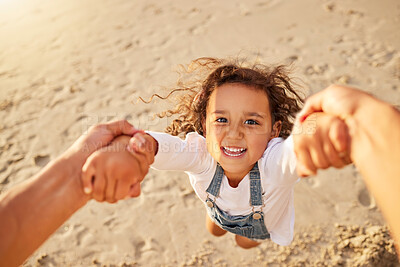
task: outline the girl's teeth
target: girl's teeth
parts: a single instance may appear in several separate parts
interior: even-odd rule
[[[226,154],[230,156],[236,156],[234,157],[242,155],[246,149],[242,148],[233,148],[223,147]]]
[[[232,148],[224,147],[225,150],[232,152],[241,152],[245,150],[244,148]]]

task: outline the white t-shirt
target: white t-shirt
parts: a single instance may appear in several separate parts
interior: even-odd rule
[[[299,179],[296,173],[296,158],[294,152],[292,135],[285,140],[281,138],[275,138],[270,141],[262,156],[258,161],[261,181],[264,207],[263,208],[265,224],[270,234],[271,240],[280,245],[289,245],[293,239],[294,217],[293,188],[295,184]],[[181,170],[186,172],[189,176],[191,185],[199,198],[205,203],[207,196],[206,190],[210,184],[216,170],[217,163],[207,151],[206,142],[204,137],[194,132],[187,134],[185,141],[179,138],[165,133],[146,132],[158,141],[158,152],[152,167],[161,170]],[[236,188],[231,187],[225,175],[224,175],[221,186],[219,195],[216,199],[216,203],[219,208],[231,215],[246,215],[251,213],[250,196],[249,174],[247,174]]]

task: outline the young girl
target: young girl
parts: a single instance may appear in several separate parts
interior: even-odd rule
[[[343,163],[338,161],[337,150],[324,150],[322,144],[342,144],[340,138],[327,142],[327,132],[332,125],[339,125],[337,118],[324,115],[307,119],[308,123],[308,131],[301,131],[295,136],[290,135],[296,113],[300,110],[302,99],[292,87],[291,83],[282,66],[272,67],[257,65],[247,67],[236,62],[207,58],[201,58],[193,62],[186,73],[189,81],[185,83],[180,81],[174,91],[185,91],[176,108],[160,115],[160,117],[178,114],[178,116],[167,129],[167,133],[150,132],[137,134],[132,138],[129,146],[134,153],[155,154],[154,168],[162,170],[184,170],[189,176],[191,184],[198,197],[204,202],[207,210],[206,223],[207,228],[213,235],[220,236],[228,231],[235,234],[237,244],[244,248],[250,248],[258,245],[260,240],[269,239],[280,245],[289,245],[293,239],[294,217],[293,188],[298,179],[296,172],[296,157],[294,151],[294,139],[304,136],[311,136],[313,141],[309,143],[308,152],[303,155],[310,158],[314,165],[325,168]],[[113,181],[125,178],[107,176],[104,162],[109,161],[110,155],[98,153],[89,159],[83,168],[83,183],[85,187],[91,187],[90,183],[95,176],[93,188],[101,187],[98,191],[105,192],[103,181],[96,185],[98,176]],[[184,141],[175,135],[184,135]],[[312,166],[304,169],[315,171]],[[125,150],[118,153],[130,153]],[[125,165],[120,168],[130,168]],[[151,149],[144,149],[147,145]]]

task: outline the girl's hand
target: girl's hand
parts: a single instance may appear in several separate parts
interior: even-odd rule
[[[143,132],[138,132],[129,140],[129,144],[127,148],[129,152],[136,153],[143,153],[147,156],[150,163],[151,165],[154,161],[154,156],[157,154],[158,150],[158,142],[151,136]]]
[[[110,203],[114,203],[127,197],[135,197],[140,195],[140,183],[148,172],[150,164],[155,160],[151,153],[137,152],[128,152],[127,147],[129,140],[129,136],[123,136],[116,139],[112,144],[93,153],[87,160],[82,170],[82,180],[85,193],[90,194],[96,200],[100,202],[106,201]]]
[[[297,159],[297,171],[299,176],[304,177],[311,175],[315,175],[318,169],[325,169],[330,167],[341,168],[352,162],[349,157],[350,139],[347,126],[344,121],[337,117],[323,113],[314,113],[306,118],[306,120],[302,123],[296,123],[293,132],[294,148]]]

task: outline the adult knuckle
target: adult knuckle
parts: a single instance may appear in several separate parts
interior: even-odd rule
[[[116,164],[108,164],[106,167],[107,171],[108,169],[108,173],[112,178],[115,175],[123,172],[123,169],[119,168]]]
[[[305,146],[304,137],[300,137],[301,136],[297,137],[296,143],[295,141],[294,143],[294,149],[300,151],[298,150],[302,150]]]
[[[305,163],[304,161],[304,165],[306,166],[306,168],[312,171],[315,171],[316,169],[315,165],[312,163],[307,161]]]
[[[102,195],[102,191],[99,187],[95,187],[93,190],[93,195],[97,198],[98,198]]]
[[[339,169],[344,167],[345,165],[343,162],[339,161],[338,161],[334,167],[336,168],[340,168]]]
[[[97,124],[92,126],[89,128],[93,131],[97,131],[102,129],[103,127],[104,129],[104,124]]]
[[[82,169],[81,175],[83,178],[87,178],[88,174],[89,176],[88,167],[86,166],[85,165]]]
[[[129,125],[128,121],[124,119],[125,120],[120,120],[116,121],[116,122],[121,129],[122,129],[128,126]]]
[[[104,200],[104,199],[101,195],[95,194],[94,193],[93,197],[96,201],[101,202],[105,201]]]
[[[319,162],[319,166],[321,169],[325,169],[329,168],[329,164],[324,160],[320,160]]]
[[[122,124],[127,124],[128,122],[128,121],[124,119],[119,119],[121,120],[116,120],[117,123]]]
[[[116,193],[114,197],[116,201],[121,200],[123,198],[120,192],[116,192]]]
[[[109,203],[115,203],[116,202],[114,198],[114,197],[109,196],[109,197],[106,198],[106,201]]]
[[[97,150],[93,152],[90,156],[90,157],[92,160],[96,159],[96,160],[100,157],[102,156],[102,152],[101,150]]]
[[[122,179],[120,180],[128,181],[130,180],[135,171],[132,167],[128,167],[130,168],[122,169],[120,170],[119,175]]]

